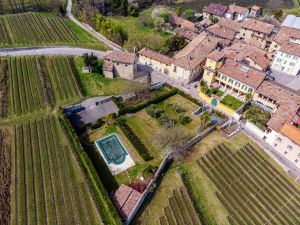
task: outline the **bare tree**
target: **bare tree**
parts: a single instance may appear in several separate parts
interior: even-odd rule
[[[163,129],[160,129],[156,132],[154,140],[154,144],[158,146],[165,151],[163,152],[165,153],[172,152],[177,150],[181,147],[190,139],[190,135],[188,133],[178,126],[173,126],[175,127],[168,128],[167,130]]]
[[[273,13],[285,7],[285,5],[283,1],[281,0],[269,0],[267,4],[267,8],[269,9],[270,13]]]

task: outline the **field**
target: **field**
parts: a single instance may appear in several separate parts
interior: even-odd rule
[[[0,59],[0,118],[2,117],[6,117],[8,112],[8,84],[7,86],[8,80],[7,78],[8,76],[7,72],[8,68],[8,60],[2,59]]]
[[[1,0],[0,7],[0,14],[5,13],[13,13],[29,11],[37,11],[49,9],[53,8],[58,11],[58,5],[61,5],[66,6],[67,2],[67,0],[25,0],[21,1],[17,0]]]
[[[140,89],[145,87],[145,85],[140,83],[120,78],[113,79],[105,78],[102,74],[96,73],[92,73],[88,74],[82,73],[81,69],[84,65],[83,59],[80,57],[75,57],[76,67],[77,69],[78,79],[80,82],[84,95],[88,97],[92,97],[102,95],[108,96],[109,95],[119,95],[119,94],[131,92],[131,91]]]
[[[53,45],[67,45],[100,49],[103,50],[106,48],[102,44],[68,19],[61,18],[49,13],[30,13],[13,14],[0,16],[0,47],[9,47],[30,46]]]
[[[227,220],[233,225],[242,224],[298,224],[300,220],[300,213],[298,210],[300,206],[300,191],[285,177],[281,175],[279,171],[272,166],[258,150],[251,145],[246,145],[242,148],[236,151],[232,151],[225,145],[221,145],[216,148],[204,156],[198,163],[203,170],[210,178],[218,188],[216,194],[228,211],[230,215]]]
[[[13,57],[0,59],[4,62],[8,62],[7,78],[8,76],[9,104],[9,110],[11,115],[19,115],[29,113],[43,109],[49,106],[53,107],[61,104],[79,99],[81,95],[80,87],[77,83],[72,67],[71,58],[63,57],[34,57],[29,56],[27,57]]]
[[[0,129],[0,163],[1,161],[0,168],[0,200],[0,218],[1,224],[7,224],[9,223],[10,215],[10,190],[11,178],[10,174],[11,170],[10,161],[10,150],[9,146],[10,140],[9,133],[7,129]]]
[[[12,131],[12,151],[11,155],[12,175],[11,217],[11,224],[39,224],[43,225],[48,224],[101,224],[101,222],[90,194],[87,184],[80,168],[71,152],[72,151],[66,140],[58,123],[57,117],[49,117],[44,119],[40,119],[33,122],[20,124],[13,126]]]

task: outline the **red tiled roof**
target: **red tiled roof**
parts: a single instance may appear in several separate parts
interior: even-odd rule
[[[283,52],[294,55],[299,56],[300,56],[300,44],[298,44],[289,42],[287,43],[282,44],[281,48],[280,49],[281,52]]]
[[[226,27],[221,26],[217,24],[215,24],[211,26],[206,29],[207,31],[216,36],[222,38],[230,40],[233,40],[235,36],[236,32],[231,30]]]
[[[174,29],[174,32],[180,35],[186,39],[189,39],[187,40],[191,41],[197,37],[198,35],[198,33],[196,33],[188,29],[181,27],[176,27],[178,28]]]
[[[253,19],[249,19],[242,22],[242,27],[247,29],[256,31],[262,33],[269,34],[267,35],[271,34],[274,28],[274,25],[263,22]]]
[[[242,82],[256,89],[258,88],[265,78],[266,74],[262,72],[248,67],[241,63],[228,59],[226,59],[224,64],[223,64],[219,70],[219,72]],[[247,71],[246,73],[243,69],[244,69],[248,70]]]
[[[134,64],[136,57],[137,56],[133,53],[121,51],[108,51],[104,57],[104,59],[109,61],[123,63],[130,64]]]
[[[281,128],[280,132],[290,139],[291,140],[300,146],[300,129],[298,128],[297,128],[291,124],[287,123]]]
[[[149,58],[155,60],[164,64],[169,65],[171,64],[171,58],[167,56],[156,52],[147,48],[144,48],[138,52],[138,54]]]
[[[184,68],[188,70],[191,70],[195,68],[201,64],[205,59],[207,55],[215,49],[216,49],[218,43],[218,39],[214,37],[210,37],[204,32],[200,34],[179,52],[175,55],[172,61],[173,64],[180,67]]]
[[[256,91],[257,93],[267,97],[275,101],[278,106],[277,110],[273,114],[272,112],[271,118],[268,122],[268,126],[274,130],[279,132],[285,123],[289,123],[295,119],[300,106],[300,94],[295,91],[287,87],[275,82],[269,80],[265,80],[259,87]]]
[[[226,12],[228,8],[229,7],[219,4],[212,3],[208,6],[203,8],[203,12],[209,13],[217,16],[223,16]]]
[[[238,33],[239,32],[240,32],[241,27],[241,23],[238,22],[227,18],[223,18],[224,17],[220,18],[220,19],[217,24],[223,27],[227,27],[229,29],[234,31]]]
[[[114,204],[123,219],[126,220],[133,210],[141,196],[143,195],[130,187],[126,186],[127,185],[122,184],[115,193],[113,197],[112,198]]]
[[[232,14],[236,13],[241,14],[246,14],[248,11],[248,9],[244,7],[238,6],[234,4],[233,4],[229,5],[229,7],[227,13],[231,13]]]
[[[289,41],[291,37],[295,38],[300,39],[300,30],[298,29],[286,27],[281,27],[281,28],[277,35],[275,36],[274,41],[278,43],[278,44],[282,44]]]
[[[195,28],[195,24],[192,22],[181,17],[176,16],[172,16],[170,19],[170,22],[179,26],[185,27],[190,29],[194,29]]]
[[[206,57],[215,61],[218,61],[224,57],[224,53],[220,51],[216,50],[212,52]]]

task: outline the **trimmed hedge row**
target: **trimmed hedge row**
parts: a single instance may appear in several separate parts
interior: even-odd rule
[[[188,100],[189,100],[201,107],[203,104],[198,100],[194,98],[190,95],[184,92],[179,89],[172,86],[168,84],[166,84],[164,85],[170,88],[174,89],[178,92],[176,93],[187,99]]]
[[[131,106],[126,106],[119,102],[115,100],[115,102],[119,108],[118,116],[119,114],[119,116],[123,115],[127,113],[134,113],[139,111],[146,107],[147,107],[152,104],[156,104],[169,98],[177,94],[177,90],[173,88],[171,91],[163,94],[154,99]]]
[[[206,225],[214,225],[216,224],[208,214],[206,210],[200,207],[199,204],[203,205],[197,201],[196,203],[195,194],[193,190],[193,186],[188,175],[186,171],[182,171],[181,176],[182,179],[185,187],[189,196],[192,201],[194,207],[200,219],[201,224]]]
[[[149,151],[143,143],[139,138],[132,130],[124,120],[119,119],[117,124],[132,144],[144,161],[149,161],[153,159],[153,158],[149,152]]]
[[[82,149],[79,138],[75,133],[72,126],[68,120],[63,113],[60,113],[59,121],[62,126],[70,144],[81,167],[85,173],[88,179],[95,202],[99,211],[104,224],[121,225],[122,223],[120,218],[108,195],[106,190],[103,185],[92,163],[86,152]]]

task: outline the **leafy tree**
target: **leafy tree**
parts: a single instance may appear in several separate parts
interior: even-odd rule
[[[210,121],[210,116],[208,112],[206,111],[202,113],[199,118],[200,118],[201,122],[201,127],[204,128]]]
[[[160,17],[158,17],[154,19],[154,25],[157,30],[161,31],[165,23],[165,22],[164,18]]]
[[[139,15],[139,21],[142,26],[147,26],[149,27],[154,25],[153,22],[153,20],[151,16],[148,11],[142,11]]]
[[[139,12],[138,8],[131,4],[132,5],[129,5],[128,9],[128,13],[130,16],[137,17],[139,16]]]
[[[183,125],[187,124],[191,122],[191,118],[188,116],[181,114],[179,117],[179,123]]]
[[[188,10],[185,10],[183,14],[184,18],[186,18],[188,20],[193,20],[194,18],[195,10],[191,9],[186,9]]]
[[[176,34],[177,35],[172,35],[168,38],[166,42],[168,46],[170,51],[177,51],[183,49],[187,44],[187,43],[184,37],[181,36]]]
[[[121,0],[119,10],[121,15],[126,16],[128,16],[128,1],[126,0]]]
[[[182,11],[183,10],[179,7],[176,7],[174,10],[174,12],[176,16],[180,16]]]
[[[274,17],[278,20],[282,18],[283,14],[283,10],[281,9],[277,10],[274,14]]]

